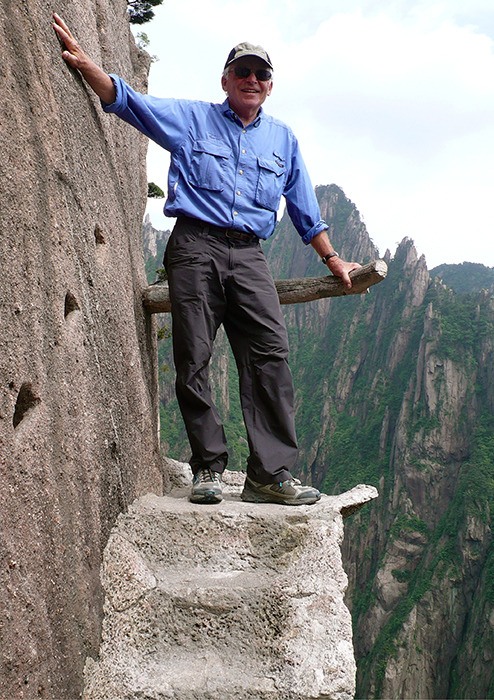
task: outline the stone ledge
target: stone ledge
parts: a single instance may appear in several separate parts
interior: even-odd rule
[[[220,504],[204,506],[188,502],[189,476],[186,466],[174,462],[169,493],[162,497],[148,495],[134,502],[127,513],[120,516],[105,550],[102,578],[106,596],[102,641],[98,660],[87,660],[85,676],[84,700],[104,700],[142,697],[155,699],[206,700],[234,698],[238,700],[303,700],[317,698],[351,700],[355,690],[355,664],[353,654],[351,617],[343,601],[348,578],[342,568],[340,547],[343,537],[343,513],[376,497],[376,490],[362,485],[340,496],[323,496],[317,505],[296,507],[245,503],[239,499],[244,475],[230,472],[225,475],[225,498]]]
[[[300,507],[304,510],[322,507],[326,510],[332,510],[341,513],[344,518],[348,517],[372,500],[376,499],[379,494],[375,487],[363,484],[358,484],[350,490],[338,495],[331,496],[323,495],[320,502],[312,506],[296,506],[297,511]],[[165,458],[165,466],[168,476],[168,493],[172,498],[181,499],[187,499],[192,478],[192,472],[188,464]],[[226,470],[223,475],[223,480],[225,485],[224,494],[224,502],[236,502],[246,508],[259,507],[264,509],[271,508],[271,504],[252,504],[240,502],[240,495],[245,477],[244,472]],[[221,504],[206,506],[210,508],[218,508]],[[285,507],[272,504],[275,509]],[[199,510],[203,509],[204,505],[198,505]]]

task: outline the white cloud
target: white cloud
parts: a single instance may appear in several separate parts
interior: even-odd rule
[[[489,213],[494,186],[494,169],[491,164],[494,145],[494,54],[493,50],[494,10],[486,0],[436,2],[430,1],[342,1],[300,0],[253,0],[248,5],[230,0],[211,0],[205,5],[197,0],[165,0],[154,21],[144,27],[150,38],[150,52],[160,56],[150,75],[150,93],[218,101],[223,99],[218,78],[230,46],[244,39],[265,45],[275,64],[275,87],[265,109],[290,124],[298,136],[314,184],[337,183],[355,203],[364,218],[370,235],[383,253],[388,246],[393,253],[397,242],[405,235],[412,237],[431,267],[442,262],[475,261],[494,266],[493,224]],[[166,188],[167,155],[152,147],[148,161],[150,178]]]

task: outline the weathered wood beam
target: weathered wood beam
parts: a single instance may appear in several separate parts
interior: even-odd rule
[[[382,281],[387,276],[387,264],[382,260],[375,260],[350,273],[350,277],[352,281],[352,289],[346,289],[340,279],[331,275],[319,278],[307,278],[280,280],[276,280],[275,283],[281,304],[287,304],[302,303],[328,297],[346,296],[365,293],[372,286]],[[149,313],[166,313],[172,311],[169,296],[168,282],[148,286],[143,293],[143,305]]]
[[[319,278],[308,278],[279,280],[275,282],[281,304],[287,304],[302,303],[323,298],[361,294],[367,292],[370,286],[380,282],[387,276],[387,264],[382,260],[375,260],[350,273],[352,284],[351,289],[346,289],[340,278],[329,275]]]

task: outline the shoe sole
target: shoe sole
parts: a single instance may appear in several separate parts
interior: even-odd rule
[[[321,496],[306,498],[308,499],[296,499],[278,498],[274,495],[272,496],[244,489],[241,494],[241,500],[245,502],[258,503],[269,503],[292,506],[307,505],[312,505],[319,501]]]
[[[221,502],[223,498],[222,494],[211,491],[209,492],[205,492],[201,494],[191,495],[189,497],[190,502],[197,504],[212,504]]]

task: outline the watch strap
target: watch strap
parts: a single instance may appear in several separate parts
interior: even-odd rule
[[[334,252],[329,253],[321,258],[321,260],[323,264],[327,264],[328,260],[329,260],[334,257],[339,257],[339,255],[336,251],[332,251]]]

